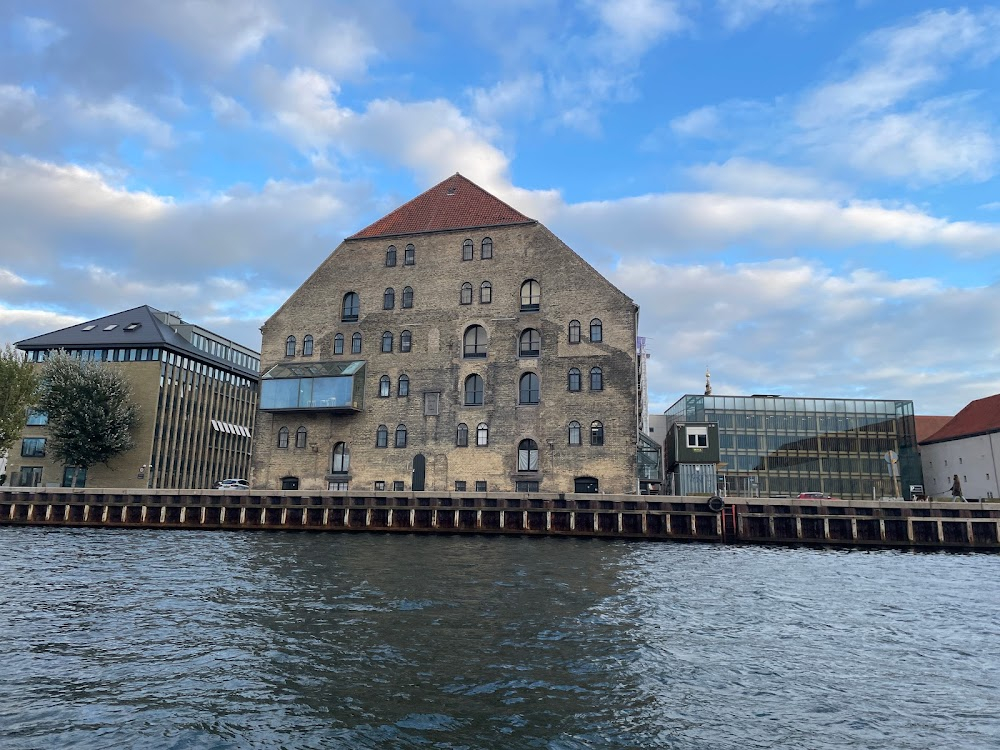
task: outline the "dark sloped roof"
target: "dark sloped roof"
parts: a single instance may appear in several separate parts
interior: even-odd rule
[[[533,219],[528,218],[460,174],[456,173],[393,211],[347,239],[357,239],[395,236],[430,232],[532,223]]]
[[[918,443],[927,439],[946,425],[953,417],[949,416],[944,416],[916,415],[915,420],[916,438]]]
[[[932,443],[985,434],[1000,431],[1000,394],[972,401],[943,427],[921,443]]]

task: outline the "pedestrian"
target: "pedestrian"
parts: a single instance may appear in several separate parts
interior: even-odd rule
[[[960,482],[957,474],[953,477],[953,482],[951,492],[953,499],[958,500],[964,500],[962,493],[961,483]]]

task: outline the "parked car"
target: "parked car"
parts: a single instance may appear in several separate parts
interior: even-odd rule
[[[244,479],[234,478],[219,481],[215,485],[215,489],[231,490],[249,490],[250,488],[248,481]]]
[[[797,497],[801,499],[819,499],[839,501],[841,499],[822,492],[810,491],[806,492],[801,492]]]

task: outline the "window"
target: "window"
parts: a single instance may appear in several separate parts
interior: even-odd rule
[[[472,283],[466,282],[462,284],[460,296],[460,304],[464,305],[468,305],[472,303]]]
[[[34,409],[29,409],[28,411],[26,425],[33,426],[43,426],[48,424],[47,412]]]
[[[579,392],[581,389],[581,373],[579,369],[575,368],[571,368],[568,373],[568,390],[571,392]]]
[[[407,443],[407,431],[404,424],[399,424],[396,429],[395,434],[395,448],[405,448]]]
[[[396,258],[397,252],[395,246],[391,245],[387,248],[386,255],[386,259],[385,263],[386,267],[392,267],[396,266]]]
[[[603,390],[603,374],[601,368],[595,367],[590,370],[590,389],[593,391]]]
[[[349,322],[353,322],[359,320],[359,310],[360,306],[358,293],[353,292],[349,292],[344,295],[342,306],[342,321]]]
[[[401,308],[413,308],[413,291],[411,287],[408,286],[403,289],[402,301]]]
[[[405,249],[404,254],[404,265],[410,266],[415,264],[415,248],[413,244],[408,244]]]
[[[362,353],[362,334],[359,332],[355,332],[352,336],[352,353],[357,354]]]
[[[313,353],[314,340],[312,335],[306,335],[303,340],[303,344],[302,351],[303,356],[311,356]]]
[[[440,393],[438,392],[424,392],[424,416],[439,416]]]
[[[534,440],[529,439],[525,439],[519,442],[518,448],[517,471],[538,471],[538,447]]]
[[[374,491],[385,491],[385,480],[374,480]]]
[[[594,420],[591,425],[591,445],[596,446],[604,446],[604,428],[602,422]]]
[[[379,397],[385,398],[390,396],[390,379],[388,375],[384,375],[380,377],[379,386]]]
[[[540,356],[540,334],[538,330],[529,328],[524,330],[520,336],[519,343],[519,355],[522,357],[536,357]]]
[[[685,430],[687,438],[687,446],[691,448],[700,448],[707,447],[708,428],[704,427],[686,426]]]
[[[411,351],[412,345],[412,333],[408,330],[403,330],[400,335],[400,352],[407,352]]]
[[[388,310],[394,309],[395,303],[395,293],[393,288],[388,288],[384,290],[383,305],[383,309]]]
[[[463,480],[455,480],[455,491],[462,492],[466,491],[467,483]]]
[[[294,356],[296,351],[296,341],[295,337],[290,335],[286,339],[285,356],[290,357]]]
[[[21,452],[21,456],[26,457],[43,457],[46,455],[45,450],[45,438],[26,438],[22,440]]]
[[[460,423],[457,428],[456,433],[456,446],[461,447],[468,447],[468,426],[464,423]]]
[[[521,302],[520,307],[521,311],[536,311],[540,309],[540,286],[538,282],[534,280],[526,280],[521,287]]]
[[[484,480],[476,480],[475,485],[475,492],[487,492],[487,482]]]
[[[473,325],[466,329],[464,336],[463,356],[466,358],[485,358],[487,355],[487,334],[484,327],[477,325]]]
[[[307,429],[303,426],[301,426],[296,430],[295,445],[296,448],[305,448],[307,445]]]
[[[65,466],[61,486],[64,487],[86,487],[87,469],[82,467],[70,466]]]
[[[289,431],[287,427],[281,427],[278,432],[277,447],[284,449],[288,448],[289,442]]]
[[[488,445],[488,439],[489,431],[487,423],[480,423],[477,427],[477,439],[476,444],[481,447]]]
[[[347,473],[349,470],[350,456],[346,443],[342,442],[337,442],[334,447],[332,458],[332,473]]]
[[[387,353],[392,352],[393,336],[391,332],[385,331],[382,336],[381,350],[383,353]]]
[[[568,342],[571,344],[575,344],[580,343],[581,337],[581,323],[577,320],[573,320],[569,322],[568,333]]]
[[[487,237],[482,240],[481,245],[481,259],[489,259],[493,257],[493,243],[491,238]]]
[[[571,421],[569,424],[568,433],[568,441],[569,445],[578,446],[582,444],[581,435],[581,426],[579,422],[575,421]]]
[[[515,492],[538,492],[540,483],[537,481],[519,480],[515,482]]]
[[[602,320],[594,318],[590,324],[590,342],[602,342]]]
[[[482,377],[476,373],[467,377],[465,381],[464,392],[464,401],[465,405],[482,405],[484,390]]]
[[[400,375],[398,380],[397,397],[404,397],[409,395],[409,379],[407,375]]]
[[[36,487],[40,485],[42,477],[42,467],[21,466],[17,481],[17,486],[26,487]]]
[[[349,488],[349,482],[343,481],[328,481],[328,490],[333,491],[347,491]]]
[[[405,490],[405,486],[403,480],[394,480],[393,483],[393,491],[397,492],[401,492]]]
[[[539,381],[538,376],[534,373],[526,373],[520,377],[519,396],[519,404],[539,404]]]
[[[376,448],[386,448],[388,439],[388,430],[386,425],[383,424],[378,426],[376,436]]]
[[[474,247],[473,243],[471,239],[467,239],[463,242],[462,253],[462,261],[468,261],[473,260],[474,254]]]
[[[334,354],[337,355],[343,354],[344,348],[344,338],[343,334],[337,333],[334,338]]]
[[[481,283],[480,294],[480,304],[490,304],[492,300],[492,286],[490,282],[486,281]]]

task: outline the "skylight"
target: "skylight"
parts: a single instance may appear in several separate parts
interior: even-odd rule
[[[127,332],[136,330],[136,329],[140,328],[142,324],[137,322],[133,322],[126,326],[123,330]]]
[[[88,331],[92,330],[97,326],[94,324],[89,324],[87,325],[82,327],[81,330],[84,331]]]
[[[111,324],[103,328],[104,331],[110,331],[116,328],[118,324]]]

